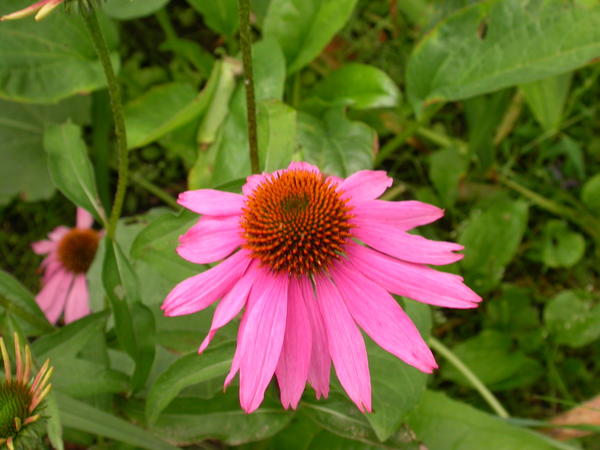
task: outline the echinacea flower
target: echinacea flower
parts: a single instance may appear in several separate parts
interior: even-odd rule
[[[13,377],[10,359],[4,340],[0,336],[0,353],[4,363],[4,379],[0,381],[0,447],[4,444],[11,450],[21,449],[25,450],[38,447],[35,443],[38,431],[36,426],[40,424],[41,412],[44,406],[43,401],[51,389],[49,382],[53,369],[49,365],[48,359],[34,378],[32,374],[32,359],[29,347],[25,345],[22,352],[18,336],[15,332],[14,339],[16,370]]]
[[[24,18],[31,15],[35,14],[35,20],[38,21],[43,19],[53,11],[57,7],[65,0],[43,0],[34,3],[27,7],[12,13],[0,17],[0,21],[9,20],[14,20]]]
[[[294,162],[285,171],[249,176],[241,194],[206,189],[184,192],[179,197],[178,203],[203,216],[181,239],[178,254],[191,262],[203,264],[224,260],[209,270],[184,280],[171,291],[161,306],[166,316],[177,316],[200,311],[219,299],[209,333],[198,351],[205,349],[216,332],[245,308],[238,333],[237,348],[225,386],[240,372],[240,404],[248,414],[260,406],[265,390],[275,373],[283,406],[296,408],[308,380],[318,396],[328,396],[331,361],[344,390],[361,411],[371,411],[371,386],[366,347],[359,327],[384,349],[423,372],[429,373],[437,367],[434,357],[415,326],[391,293],[436,306],[459,308],[474,308],[482,299],[466,286],[460,276],[434,270],[427,265],[445,265],[461,259],[461,246],[454,243],[432,241],[406,231],[442,218],[443,211],[435,206],[415,201],[390,202],[378,199],[393,182],[383,171],[360,171],[345,179],[324,176],[311,164]]]
[[[44,275],[42,281],[42,289],[36,297],[36,301],[50,322],[55,324],[63,312],[65,323],[70,323],[90,313],[88,288],[85,275],[94,259],[101,236],[99,232],[91,228],[94,218],[82,208],[77,208],[77,216],[76,227],[70,229],[64,226],[59,226],[48,235],[49,239],[33,243],[32,247],[35,253],[47,255],[41,265]]]

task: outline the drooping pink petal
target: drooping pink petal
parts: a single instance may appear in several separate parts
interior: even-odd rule
[[[339,293],[335,285],[327,278],[323,276],[315,276],[318,302],[326,329],[330,352],[338,379],[350,398],[362,412],[371,411],[371,389],[370,376],[366,349],[363,338]]]
[[[381,200],[371,200],[355,205],[352,211],[354,217],[352,221],[360,226],[368,227],[374,224],[383,222],[394,226],[401,230],[406,231],[416,227],[428,224],[437,220],[443,216],[444,211],[436,206],[417,201],[402,201],[396,202]]]
[[[242,275],[250,262],[247,250],[240,250],[213,268],[187,279],[178,284],[168,295],[161,308],[166,316],[175,316],[193,313],[202,310],[224,295],[230,288]]]
[[[409,234],[403,231],[397,229],[393,226],[385,223],[376,223],[369,226],[357,226],[352,232],[355,237],[372,247],[391,256],[410,262],[422,264],[443,265],[450,264],[462,259],[464,255],[452,252],[462,250],[463,246],[455,243],[429,240],[421,236]]]
[[[89,301],[89,294],[85,275],[79,274],[74,277],[74,280],[66,300],[64,319],[66,324],[70,323],[90,314]]]
[[[244,330],[246,325],[247,321],[248,314],[247,313],[248,305],[253,299],[251,295],[247,303],[246,311],[243,315],[238,329],[237,338],[237,344],[236,349],[229,372],[224,382],[224,389],[226,389],[229,385],[239,370],[243,352],[245,349],[243,345]],[[255,300],[256,296],[255,294],[254,298]]]
[[[33,251],[37,254],[46,254],[56,250],[57,244],[56,242],[48,240],[43,240],[41,241],[34,242],[33,241],[32,246]]]
[[[392,293],[410,298],[421,302],[438,306],[464,309],[477,307],[482,298],[465,285],[461,276],[435,270],[423,265],[405,262],[385,255],[375,250],[354,244],[347,246],[348,263],[352,264],[354,268]]]
[[[36,296],[36,301],[44,313],[50,323],[56,323],[64,309],[66,300],[74,280],[74,275],[61,269],[53,276]]]
[[[308,377],[308,381],[315,390],[317,399],[321,397],[328,398],[330,381],[331,359],[327,334],[317,299],[314,294],[313,287],[308,279],[301,279],[299,281],[304,300],[312,334],[312,340],[311,357]]]
[[[177,248],[177,253],[183,258],[189,261],[200,264],[211,263],[222,259],[229,255],[244,242],[238,216],[228,216],[220,217],[204,216],[190,229],[183,235],[179,239],[180,244]]]
[[[50,232],[48,236],[49,236],[50,240],[57,242],[65,236],[70,230],[68,227],[62,226],[60,226],[55,228],[52,232]]]
[[[386,189],[392,185],[393,179],[387,176],[386,171],[380,171],[364,170],[355,173],[344,180],[339,189],[344,192],[344,197],[349,199],[353,205],[358,204],[365,201],[374,200],[384,193]]]
[[[84,208],[78,207],[77,210],[76,227],[82,229],[86,229],[91,228],[92,224],[93,224],[94,220],[93,216],[86,210]]]
[[[312,337],[312,332],[299,280],[292,278],[290,282],[286,326],[283,346],[276,371],[280,392],[281,401],[284,408],[296,408],[304,390],[307,380],[311,357]]]
[[[224,326],[237,316],[244,306],[248,297],[253,284],[258,274],[252,263],[246,272],[223,298],[218,305],[213,316],[211,327],[208,334],[197,351],[200,353],[205,350],[214,336],[217,330]]]
[[[257,297],[255,301],[249,303],[247,313],[248,317],[244,329],[244,333],[242,341],[243,348],[240,361],[240,402],[243,409],[248,413],[257,409],[263,401],[264,392],[272,377],[280,357],[285,332],[289,281],[288,277],[269,273],[261,280],[262,288],[258,288],[260,281],[256,282],[254,287],[257,291]]]
[[[400,306],[386,290],[357,271],[348,268],[347,264],[337,264],[332,271],[332,276],[336,285],[352,316],[359,326],[381,347],[407,363],[426,373],[431,373],[437,366],[433,355],[416,327]]]
[[[198,190],[188,191],[179,194],[178,203],[186,208],[199,214],[203,214],[215,216],[234,215],[240,215],[244,202],[244,197],[238,194],[210,189],[202,189]]]

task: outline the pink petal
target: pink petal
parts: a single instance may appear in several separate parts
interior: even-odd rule
[[[32,246],[33,251],[37,254],[46,254],[51,252],[55,250],[57,246],[57,243],[53,241],[47,240],[43,240],[41,241],[34,242],[33,241]]]
[[[56,0],[43,0],[36,2],[27,7],[17,11],[0,17],[0,21],[20,19],[28,16],[33,14],[41,8],[47,4],[51,4],[56,2]]]
[[[289,165],[287,170],[302,170],[316,173],[320,173],[320,172],[319,168],[313,165],[306,162],[298,161],[292,161]]]
[[[74,275],[68,272],[61,270],[54,275],[36,296],[36,301],[46,316],[49,322],[56,323],[61,314],[64,309],[66,300],[70,290],[74,277]]]
[[[355,173],[344,180],[339,189],[345,193],[344,197],[350,199],[353,204],[376,199],[385,192],[385,190],[391,186],[393,182],[392,178],[388,177],[385,171],[378,171],[364,170]]]
[[[74,281],[72,285],[68,296],[66,302],[64,318],[66,324],[70,323],[90,314],[89,301],[89,294],[86,279],[84,275],[80,274],[75,276]]]
[[[199,190],[187,191],[180,194],[178,198],[178,203],[186,208],[199,214],[203,214],[216,216],[231,215],[239,215],[244,205],[244,199],[243,195],[210,189],[201,189]]]
[[[194,313],[205,308],[224,295],[243,274],[250,262],[247,250],[241,250],[211,269],[189,278],[178,284],[168,295],[161,308],[166,316],[175,316]]]
[[[253,295],[256,290],[256,300],[249,303],[242,341],[242,350],[240,362],[240,402],[242,407],[247,413],[251,413],[259,407],[263,400],[265,391],[274,373],[279,360],[283,344],[286,322],[288,287],[288,275],[276,275],[268,272],[265,277],[260,277],[253,287]]]
[[[376,283],[366,278],[359,272],[348,267],[344,263],[336,265],[332,272],[334,281],[352,316],[359,326],[379,345],[405,362],[426,373],[431,373],[437,366],[432,353],[412,321],[388,292]]]
[[[385,255],[374,250],[357,245],[348,245],[346,249],[350,263],[360,272],[390,292],[425,303],[444,307],[459,308],[475,308],[481,300],[479,296],[465,285],[461,276],[435,270],[426,266],[405,262]]]
[[[91,228],[92,224],[93,224],[94,220],[93,216],[86,210],[82,208],[78,207],[77,210],[76,227],[82,229],[87,229]]]
[[[429,240],[421,236],[409,234],[396,228],[391,225],[383,223],[375,223],[368,226],[359,226],[351,230],[354,236],[368,245],[391,256],[410,262],[423,264],[444,265],[453,263],[463,258],[462,254],[452,253],[464,249],[461,245],[450,242],[444,242]]]
[[[416,201],[402,201],[396,202],[381,200],[372,200],[358,204],[353,208],[352,213],[355,217],[352,222],[369,227],[374,223],[379,223],[384,222],[405,231],[409,230],[416,227],[428,224],[437,220],[443,216],[444,211],[437,207],[429,204]]]
[[[65,236],[70,230],[71,229],[64,226],[60,226],[56,228],[51,232],[50,232],[48,236],[49,236],[50,240],[57,242]]]
[[[339,293],[336,287],[329,279],[322,276],[317,276],[316,283],[318,302],[326,328],[329,345],[329,349],[338,378],[350,398],[362,412],[371,411],[371,390],[369,369],[366,349],[363,338]]]
[[[220,217],[204,216],[192,228],[179,238],[180,244],[177,248],[177,252],[182,258],[195,263],[202,264],[211,263],[223,259],[229,255],[244,242],[238,216],[230,216]]]
[[[324,322],[311,284],[309,280],[301,279],[300,284],[312,333],[312,339],[311,358],[308,376],[309,383],[315,390],[317,399],[321,397],[327,398],[329,391],[331,363],[331,357],[329,353],[329,345]]]
[[[243,194],[246,196],[250,195],[256,188],[259,185],[269,177],[265,174],[254,174],[246,177],[246,184],[243,185],[242,190]]]
[[[240,278],[230,291],[228,292],[218,305],[213,316],[211,327],[208,334],[199,348],[198,353],[203,352],[209,344],[218,329],[224,326],[239,314],[245,304],[250,292],[252,286],[258,274],[257,270],[251,265],[244,276]]]
[[[287,409],[290,407],[296,409],[306,385],[311,357],[312,332],[301,288],[297,279],[292,279],[290,283],[287,314],[287,319],[283,346],[276,370],[276,374],[280,388],[282,405]]]

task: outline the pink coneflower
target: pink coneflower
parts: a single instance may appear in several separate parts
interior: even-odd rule
[[[360,326],[379,346],[427,374],[437,367],[434,357],[415,326],[390,293],[438,306],[457,308],[474,308],[482,299],[463,284],[462,277],[432,269],[425,264],[445,265],[463,258],[454,252],[463,249],[459,244],[433,241],[406,232],[415,227],[430,223],[442,217],[444,211],[434,206],[415,201],[394,202],[377,200],[393,182],[383,171],[360,171],[345,179],[323,176],[316,167],[306,163],[292,163],[286,170],[248,177],[242,195],[207,189],[183,192],[178,203],[202,216],[196,225],[180,238],[179,255],[192,262],[204,264],[223,260],[220,264],[177,285],[167,297],[162,307],[166,316],[177,316],[200,311],[219,299],[210,330],[199,351],[205,350],[217,330],[229,322],[245,307],[238,334],[237,348],[225,386],[240,371],[240,404],[247,413],[260,407],[266,387],[275,373],[284,407],[296,408],[308,380],[318,397],[328,395],[331,360],[343,388],[361,411],[371,411],[371,388],[367,354]]]
[[[9,20],[14,20],[19,19],[35,14],[35,20],[38,21],[44,18],[49,14],[65,0],[43,0],[34,3],[27,7],[12,13],[0,17],[0,21]]]
[[[43,288],[36,297],[37,302],[51,323],[56,323],[64,310],[64,323],[70,323],[90,313],[89,304],[89,293],[85,275],[94,260],[100,238],[100,233],[92,229],[93,217],[82,208],[78,208],[76,227],[71,229],[60,225],[49,234],[49,239],[33,243],[32,248],[36,254],[47,254],[40,267],[44,272],[42,283]]]

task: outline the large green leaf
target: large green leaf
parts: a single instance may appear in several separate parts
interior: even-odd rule
[[[377,143],[376,133],[370,127],[363,123],[350,121],[341,108],[335,108],[328,111],[320,118],[304,113],[298,114],[298,141],[300,149],[303,153],[303,159],[318,166],[324,172],[344,177],[348,176],[356,171],[372,168],[374,151]]]
[[[198,0],[188,0],[188,3],[202,15],[206,24],[213,30],[230,38],[235,34],[239,27],[239,14],[237,8],[238,4],[237,0],[218,0],[214,1]]]
[[[62,393],[56,392],[56,396],[61,418],[63,425],[78,430],[123,442],[138,448],[153,450],[174,450],[177,448],[165,442],[160,438],[151,434],[147,431],[124,420],[115,416],[95,408],[87,404],[72,398]]]
[[[358,0],[271,0],[263,26],[263,33],[265,37],[272,37],[278,40],[283,50],[287,60],[289,73],[293,73],[307,64],[318,55],[332,38],[344,26]]]
[[[43,135],[45,127],[50,124],[58,124],[70,119],[81,125],[89,121],[89,97],[77,96],[65,100],[55,105],[33,105],[0,100],[0,142],[2,142],[2,151],[0,151],[0,204],[4,204],[17,194],[24,200],[39,200],[51,197],[55,193],[47,167],[47,156],[43,148]]]
[[[93,168],[87,152],[87,148],[81,136],[81,129],[72,123],[68,122],[61,125],[49,125],[44,134],[44,147],[48,155],[48,166],[52,180],[57,188],[68,198],[77,205],[93,213],[98,218],[105,220],[105,214],[98,193]]]
[[[407,92],[415,110],[420,113],[424,106],[432,103],[462,99],[510,86],[522,84],[570,71],[587,63],[600,55],[600,5],[586,7],[557,0],[484,0],[458,10],[431,30],[413,51],[407,66]],[[483,28],[487,31],[483,34],[477,31]]]
[[[149,423],[155,422],[166,406],[186,387],[226,374],[229,370],[234,350],[231,344],[213,349],[209,349],[200,356],[195,352],[182,357],[176,361],[164,372],[159,376],[148,392],[146,404],[146,416]]]
[[[60,358],[52,360],[52,365],[55,370],[52,382],[57,389],[66,394],[76,397],[86,397],[101,393],[116,393],[126,391],[128,384],[128,377],[124,374],[108,368],[101,364],[96,363],[77,358]]]
[[[67,15],[58,11],[40,22],[28,19],[2,23],[0,27],[0,97],[13,100],[46,103],[54,102],[78,93],[91,91],[105,86],[105,76],[82,19],[76,14]],[[0,3],[0,15],[21,9],[31,4],[31,0],[8,0]],[[116,49],[118,41],[116,30],[108,20],[101,20],[110,51]],[[117,56],[113,55],[113,64],[117,64]]]
[[[270,172],[276,170],[287,167],[295,150],[296,139],[296,111],[279,100],[267,100],[259,105],[257,121],[258,123],[258,134],[259,156],[262,170]]]
[[[512,426],[502,420],[486,414],[466,404],[450,399],[443,394],[427,390],[420,404],[407,418],[408,425],[415,433],[418,440],[422,442],[427,448],[439,450],[480,450],[484,448],[488,450],[545,450],[555,448],[545,439],[531,431]]]
[[[121,0],[107,0],[103,5],[103,9],[106,13],[109,16],[116,19],[125,20],[148,16],[149,15],[157,11],[167,4],[171,0],[129,0],[125,1]]]

